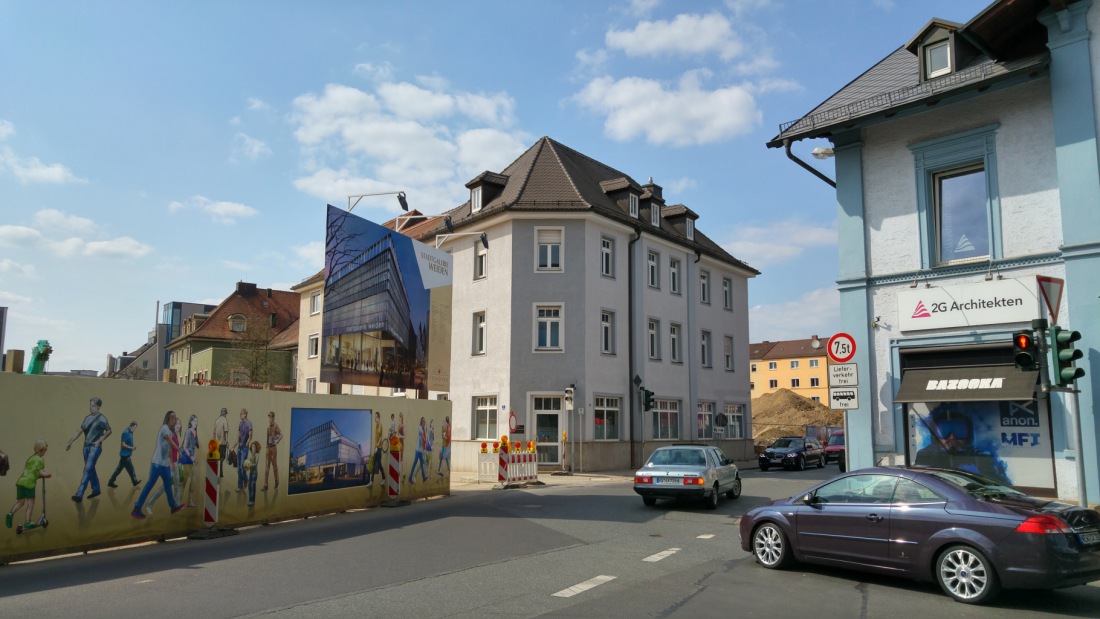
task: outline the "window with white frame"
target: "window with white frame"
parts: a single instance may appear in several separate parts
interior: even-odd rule
[[[483,310],[482,312],[473,313],[472,355],[484,355],[486,351],[486,315]]]
[[[639,197],[633,194],[629,194],[628,200],[629,204],[629,212],[631,217],[637,218],[639,215]]]
[[[660,338],[659,340],[660,320],[650,319],[648,323],[647,333],[648,337],[648,355],[649,359],[654,360],[660,359]]]
[[[696,416],[695,439],[710,439],[714,438],[713,427],[715,403],[711,402],[699,401],[698,408]]]
[[[771,362],[768,362],[768,367],[769,371],[772,371],[777,370],[777,362],[773,361],[769,361]]]
[[[647,255],[647,283],[650,288],[655,288],[659,289],[659,277],[658,273],[659,265],[659,253],[654,251],[649,251]]]
[[[536,271],[562,271],[561,263],[563,228],[536,228],[537,250],[536,261]]]
[[[917,205],[922,268],[928,269],[962,263],[993,260],[1003,257],[1000,204],[997,175],[995,133],[997,126],[993,125],[908,146],[914,155],[917,178]]]
[[[660,206],[655,202],[651,201],[650,211],[651,217],[651,224],[654,226],[660,226]]]
[[[621,398],[597,396],[594,400],[594,440],[616,440],[620,439]]]
[[[474,398],[474,426],[476,434],[475,439],[496,439],[499,435],[497,427],[497,408],[496,403],[498,399],[494,396],[479,396]]]
[[[319,345],[320,341],[319,334],[310,334],[308,338],[308,358],[315,358],[319,356]]]
[[[790,378],[790,384],[792,389],[799,388],[800,386],[800,379],[796,378],[792,378],[791,380]]]
[[[470,192],[471,212],[476,213],[480,211],[482,207],[482,186],[478,186],[471,189]]]
[[[811,377],[810,380],[810,386],[811,388],[815,388],[820,386],[820,379],[815,377]]]
[[[711,335],[710,331],[704,330],[701,333],[700,345],[701,347],[701,359],[702,367],[708,368],[712,366]]]
[[[727,420],[726,433],[728,438],[735,438],[739,439],[744,437],[744,414],[745,406],[742,404],[733,404],[727,403],[725,406],[725,412]]]
[[[753,363],[751,364],[750,365],[750,372],[754,373],[757,372],[757,364]]]
[[[305,393],[317,393],[317,378],[313,377],[308,377],[305,382]]]
[[[729,278],[722,278],[723,309],[732,311],[733,307],[733,301],[732,280]]]
[[[769,382],[769,388],[771,389],[775,389],[778,387],[778,383],[777,379],[770,379]]]
[[[666,400],[658,399],[654,401],[654,408],[652,414],[652,435],[655,440],[670,440],[679,438],[679,415],[680,403],[676,400]]]
[[[609,277],[614,277],[614,239],[605,236],[601,238],[601,275]]]
[[[669,271],[670,275],[669,282],[669,289],[672,294],[680,294],[680,259],[670,258],[669,263]]]
[[[321,291],[313,291],[310,296],[310,314],[315,315],[321,311]]]
[[[673,363],[679,363],[682,361],[681,348],[681,325],[676,323],[670,323],[670,358]]]
[[[245,331],[247,322],[245,316],[241,314],[232,314],[228,319],[230,331],[240,333]]]
[[[614,354],[615,350],[614,343],[614,312],[604,310],[601,312],[600,333],[601,352],[605,354]]]
[[[790,363],[790,369],[798,369],[799,367],[799,361],[797,360],[791,360]]]
[[[694,222],[691,218],[687,218],[685,224],[686,235],[688,240],[694,240]]]
[[[812,368],[818,368],[819,366],[819,360],[817,359],[813,359],[809,360],[809,367]]]
[[[929,79],[950,73],[951,69],[951,53],[949,41],[944,41],[929,45],[924,48],[925,72],[926,78]]]
[[[562,307],[557,305],[536,306],[536,350],[562,350],[561,338],[562,322]]]
[[[710,304],[710,275],[708,271],[702,270],[700,273],[700,301],[705,304]]]
[[[734,340],[733,336],[723,336],[724,356],[724,367],[726,371],[734,371],[734,358],[733,354],[734,350]]]
[[[484,279],[487,275],[487,249],[479,240],[474,242],[474,253],[473,280]]]

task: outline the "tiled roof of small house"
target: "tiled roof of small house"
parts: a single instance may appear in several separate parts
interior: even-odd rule
[[[296,348],[298,344],[299,328],[300,320],[296,318],[290,325],[275,336],[270,343],[270,348],[277,350],[281,349]]]
[[[826,357],[825,341],[819,340],[819,348],[814,348],[812,344],[813,339],[800,339],[798,340],[788,340],[776,342],[761,358],[766,360],[771,359],[780,359],[814,357]]]
[[[270,321],[273,313],[275,317],[274,329],[278,335],[298,320],[300,309],[301,297],[299,293],[268,288],[261,289],[250,283],[239,282],[235,291],[217,306],[197,329],[174,340],[168,347],[173,348],[188,340],[237,340],[241,336],[231,330],[229,317],[242,314],[249,321],[255,320]]]

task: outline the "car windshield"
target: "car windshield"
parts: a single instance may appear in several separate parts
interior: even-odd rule
[[[772,445],[773,448],[801,448],[803,444],[802,439],[786,438],[779,438]]]
[[[970,472],[955,470],[949,471],[937,470],[927,472],[932,476],[957,487],[977,498],[989,498],[1001,496],[1026,496],[1014,488]]]
[[[843,446],[845,443],[844,438],[846,437],[842,434],[836,434],[830,437],[827,444],[831,446]]]
[[[647,462],[647,466],[660,466],[669,465],[692,466],[701,466],[705,465],[705,457],[702,451],[695,449],[664,449],[656,451]]]

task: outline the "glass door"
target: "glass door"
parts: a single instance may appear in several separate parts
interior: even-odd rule
[[[561,464],[561,434],[563,426],[562,417],[562,399],[559,395],[555,397],[535,397],[533,409],[535,419],[536,437],[536,450],[539,465],[545,465]]]

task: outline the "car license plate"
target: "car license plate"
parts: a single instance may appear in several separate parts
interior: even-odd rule
[[[669,477],[658,477],[653,480],[658,484],[678,484],[682,482],[679,478]]]
[[[777,464],[782,463],[782,459],[780,458],[775,458],[777,459],[772,459],[768,461],[773,464]]]
[[[1100,531],[1095,531],[1093,532],[1084,532],[1078,534],[1080,539],[1082,543],[1087,544],[1091,544],[1100,543]]]

